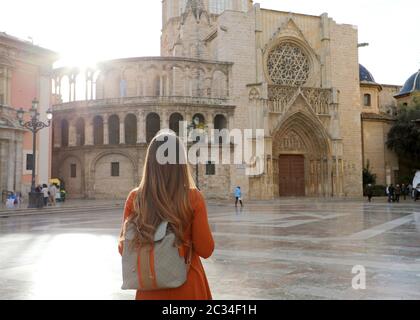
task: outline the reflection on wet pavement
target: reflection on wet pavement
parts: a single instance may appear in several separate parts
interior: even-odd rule
[[[390,204],[380,201],[370,204],[359,201],[287,200],[250,203],[243,210],[225,205],[209,205],[209,218],[216,242],[216,252],[204,264],[215,299],[420,299],[420,205],[409,201],[399,204]],[[121,211],[111,208],[101,212],[89,211],[0,219],[0,299],[132,299],[135,293],[121,291],[121,263],[116,244],[121,221]],[[352,268],[356,265],[363,265],[367,271],[366,290],[353,290],[352,285]]]

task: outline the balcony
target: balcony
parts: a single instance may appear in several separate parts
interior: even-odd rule
[[[73,110],[77,108],[94,108],[109,107],[116,106],[114,107],[131,106],[146,106],[151,105],[155,106],[178,105],[207,106],[213,106],[217,107],[224,106],[230,106],[230,100],[226,98],[193,97],[181,96],[150,96],[146,97],[130,97],[94,100],[77,101],[59,104],[53,106],[53,111],[60,111]]]

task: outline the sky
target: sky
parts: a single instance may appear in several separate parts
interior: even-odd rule
[[[78,65],[92,65],[97,61],[127,57],[156,56],[160,54],[161,10],[161,0],[0,0],[0,12],[4,13],[0,21],[0,31],[27,40],[31,37],[34,44],[59,52],[61,58],[57,65],[73,66]],[[259,0],[254,2],[259,2],[262,8],[315,15],[319,15],[325,12],[338,23],[350,24],[359,27],[359,43],[366,42],[370,45],[360,49],[359,62],[369,69],[378,83],[403,85],[407,78],[420,69],[420,50],[418,12],[420,12],[420,0]]]

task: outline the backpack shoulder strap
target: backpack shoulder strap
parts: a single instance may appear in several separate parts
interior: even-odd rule
[[[163,221],[158,227],[156,230],[155,234],[154,239],[155,242],[160,241],[166,236],[168,225],[168,221]]]

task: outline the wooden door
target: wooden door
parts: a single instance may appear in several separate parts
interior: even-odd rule
[[[305,196],[305,180],[304,159],[304,155],[281,155],[279,161],[279,188],[280,196],[282,197]]]

